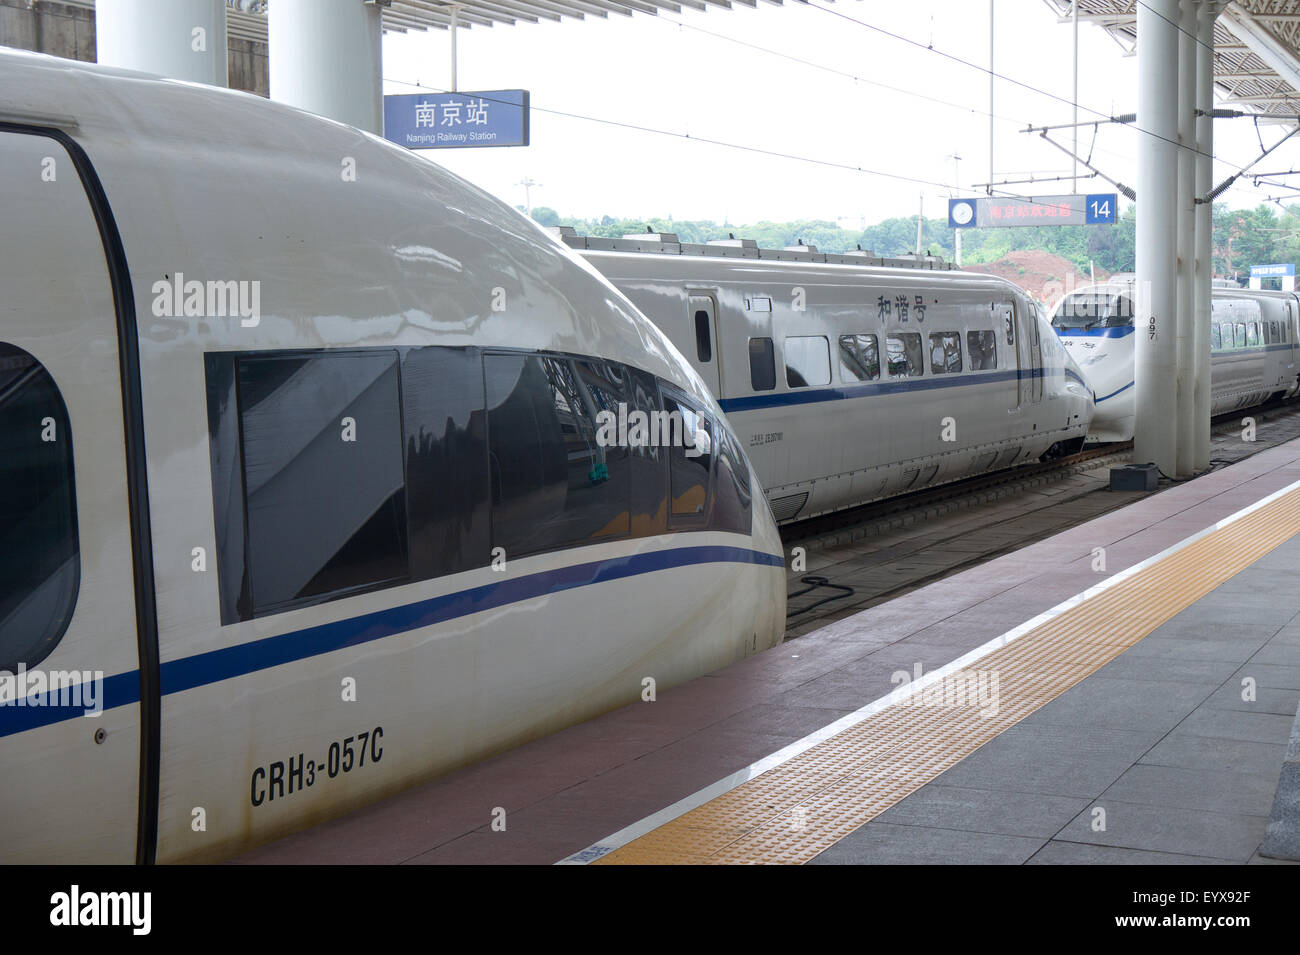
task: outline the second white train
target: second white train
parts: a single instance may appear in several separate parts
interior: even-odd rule
[[[1232,287],[1217,287],[1212,290],[1211,327],[1211,414],[1225,413],[1296,394],[1300,383],[1300,297],[1293,292],[1251,290]],[[1078,289],[1064,296],[1053,310],[1052,323],[1066,351],[1076,360],[1096,394],[1096,412],[1087,439],[1088,443],[1127,441],[1133,438],[1135,399],[1135,330],[1134,281],[1131,273],[1114,276],[1109,282]]]
[[[992,276],[957,271],[932,258],[882,259],[871,253],[830,254],[805,246],[777,250],[759,249],[753,241],[733,239],[690,246],[669,233],[606,239],[560,230],[560,235],[662,329],[709,386],[749,453],[778,523],[793,521],[1081,448],[1093,412],[1093,394],[1032,300],[1013,284]]]

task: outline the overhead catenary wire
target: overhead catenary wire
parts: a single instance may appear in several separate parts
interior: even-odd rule
[[[701,142],[714,146],[885,178],[957,192],[963,191],[959,185],[918,176],[892,172],[847,162],[826,159],[678,131],[589,115],[569,110],[542,107],[533,103],[531,108],[539,112],[651,134]],[[860,83],[877,86],[964,112],[983,112],[972,107],[867,78],[851,72],[815,62],[793,54],[743,40],[664,16],[657,19],[669,24],[842,77]],[[1019,86],[1038,94],[1084,109],[1112,122],[1117,118],[985,67],[912,39],[812,2],[806,5],[850,21],[908,44]],[[984,184],[987,195],[1030,202],[1034,199],[994,187],[1010,183]],[[450,91],[416,82],[385,77],[386,82],[442,93]],[[1240,174],[1258,161],[1240,165],[1210,154],[1210,158]],[[1096,146],[1095,131],[1092,150],[1118,156],[1115,152]],[[995,118],[1003,122],[1023,122],[1010,117],[995,114]]]
[[[991,78],[995,78],[1072,107],[1077,107],[1104,119],[1110,120],[1110,114],[1033,85],[1027,82],[998,72],[986,66],[945,51],[872,23],[862,20],[836,9],[805,0],[807,6],[922,50],[977,71]],[[1144,134],[1181,148],[1187,148],[1196,154],[1224,163],[1239,172],[1244,168],[1228,161],[1220,159],[1212,153],[1206,153],[1192,146],[1185,147],[1175,139],[1163,136],[1140,126],[1134,122],[1130,127]]]
[[[924,44],[918,41],[827,7],[803,0],[805,5],[839,17],[931,53],[936,54],[989,75],[1022,87],[1039,95],[1050,97],[1075,108],[1082,108],[1103,118],[1077,125],[1094,125],[1094,136],[1089,158],[1094,151],[1123,158],[1120,153],[1096,145],[1096,126],[1104,122],[1129,124],[1147,135],[1156,135],[1136,125],[1136,114],[1122,114],[1118,117],[1083,105],[1075,99],[1062,96],[935,48],[932,40]],[[660,21],[782,58],[860,82],[866,83],[947,106],[965,112],[984,114],[984,111],[888,84],[878,82],[832,67],[828,67],[805,58],[729,36],[724,33],[706,29],[666,16],[660,16]],[[1205,154],[1193,148],[1193,152],[1204,155],[1239,174],[1258,160],[1244,165],[1212,154]],[[992,117],[1002,122],[1012,122],[1013,118],[994,113]],[[1181,144],[1163,137],[1157,137],[1177,146]],[[1032,124],[1025,123],[1032,130]]]
[[[960,112],[984,116],[989,114],[986,110],[875,80],[835,67],[826,65],[800,56],[728,35],[722,32],[706,29],[666,15],[659,15],[655,20],[796,63],[859,83],[874,86],[944,106]],[[1003,123],[1021,126],[1033,126],[1021,119],[994,112],[992,118]],[[1095,129],[1093,148],[1102,153],[1121,158],[1127,158],[1116,151],[1096,146]],[[1232,162],[1217,160],[1231,166]],[[1095,125],[1095,123],[1085,123],[1080,125]]]
[[[671,130],[547,107],[530,102],[530,110],[538,112],[641,132],[670,137],[777,158],[808,163],[824,167],[878,176],[951,191],[959,188],[951,183],[866,167],[850,163],[813,157]],[[454,92],[445,88],[384,76],[385,82],[427,90],[432,93],[442,94]],[[508,102],[478,93],[474,95],[488,102]],[[1007,194],[1005,198],[1033,202],[1030,198]]]

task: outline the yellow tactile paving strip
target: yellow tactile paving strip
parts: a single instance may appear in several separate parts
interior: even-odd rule
[[[924,689],[604,856],[596,864],[804,863],[933,779],[984,744],[1097,670],[1187,607],[1300,531],[1300,489],[1296,489],[1225,525],[1069,609],[978,661],[976,672],[998,675],[997,713],[971,705],[949,707],[924,703]]]

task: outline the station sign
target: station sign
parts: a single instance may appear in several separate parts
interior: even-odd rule
[[[473,92],[384,95],[384,137],[391,142],[413,149],[517,146],[529,146],[529,90],[498,90]]]
[[[1295,276],[1295,266],[1292,262],[1288,264],[1272,264],[1251,266],[1250,273],[1250,278],[1265,278],[1291,276]]]
[[[986,197],[955,199],[949,199],[949,228],[967,228],[1085,225],[1113,225],[1117,222],[1118,210],[1117,193],[1083,194],[1030,197]]]

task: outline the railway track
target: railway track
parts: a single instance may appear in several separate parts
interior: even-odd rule
[[[1080,470],[1128,460],[1132,442],[1100,446],[1056,459],[985,474],[869,504],[821,515],[783,526],[780,531],[786,545],[827,546],[847,542],[892,529],[966,505],[981,503],[1062,478]],[[990,490],[1003,492],[990,495]]]
[[[1133,447],[1130,441],[1102,445],[1060,458],[984,474],[868,504],[820,515],[780,527],[782,539],[788,545],[818,546],[844,543],[909,524],[916,520],[955,509],[950,505],[982,503],[1062,478],[1082,470],[1127,463]],[[1239,428],[1244,417],[1253,417],[1261,424],[1282,417],[1300,416],[1300,397],[1283,401],[1277,400],[1249,409],[1225,413],[1211,419],[1212,433],[1220,437]],[[1212,459],[1210,470],[1249,455],[1242,454],[1227,460],[1217,455]],[[1272,446],[1272,442],[1258,441],[1250,453]],[[1003,492],[990,496],[991,489]]]
[[[803,547],[807,570],[789,570],[789,639],[1019,548],[1129,503],[1137,493],[1111,494],[1104,476],[1088,473],[1131,462],[1132,444],[1098,446],[1060,459],[982,475],[943,486],[786,525],[780,530],[788,553]],[[1212,423],[1212,469],[1232,464],[1260,451],[1300,437],[1300,398],[1216,416]],[[1241,431],[1245,417],[1254,418],[1258,437],[1253,443],[1242,440]],[[1161,490],[1173,482],[1161,480]]]

